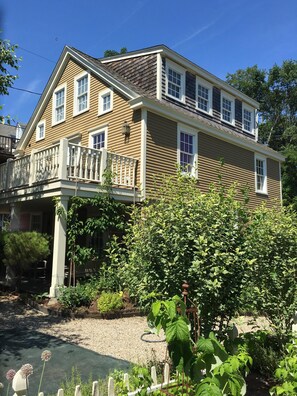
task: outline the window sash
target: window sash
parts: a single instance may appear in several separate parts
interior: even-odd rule
[[[100,149],[105,147],[105,132],[102,132],[92,135],[92,145],[94,149]]]
[[[44,137],[44,133],[45,127],[44,129],[44,124],[40,124],[39,126],[38,124],[38,139],[43,139]]]
[[[168,68],[168,77],[167,75],[168,81],[168,85],[167,90],[169,95],[180,100],[181,99],[182,85],[182,74],[176,71],[171,68]]]
[[[77,106],[78,112],[80,112],[86,109],[88,105],[88,77],[87,75],[77,80]]]
[[[243,124],[244,130],[251,132],[252,130],[252,112],[246,109],[244,109],[243,116]]]
[[[102,96],[102,111],[105,112],[109,111],[111,107],[111,95],[112,94],[108,93]]]
[[[180,134],[180,166],[182,171],[186,173],[192,173],[193,168],[194,164],[195,155],[194,144],[195,139],[194,136],[185,132],[181,131]]]
[[[265,160],[257,158],[256,159],[256,187],[257,191],[262,192],[266,192],[266,164]]]
[[[222,99],[222,116],[223,120],[228,122],[231,123],[232,123],[232,101],[224,97]]]
[[[65,90],[64,88],[55,93],[55,121],[58,122],[64,120],[65,98]]]
[[[209,89],[206,87],[200,84],[198,84],[197,91],[197,104],[198,108],[204,111],[208,112],[209,110]]]

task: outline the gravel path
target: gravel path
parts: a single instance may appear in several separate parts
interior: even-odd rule
[[[80,319],[72,319],[58,318],[46,315],[28,306],[21,303],[15,295],[0,295],[0,329],[19,328],[24,327],[54,336],[71,343],[73,343],[101,354],[106,355],[136,363],[144,363],[154,360],[164,361],[166,354],[166,344],[163,336],[159,337],[152,335],[146,335],[142,337],[147,328],[146,317],[134,317],[108,320],[88,318]],[[141,339],[145,338],[148,342]]]

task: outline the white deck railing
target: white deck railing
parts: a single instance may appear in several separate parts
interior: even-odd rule
[[[112,153],[108,153],[104,148],[99,150],[70,143],[66,139],[62,139],[59,143],[50,147],[36,151],[32,151],[31,155],[27,155],[13,160],[9,160],[5,163],[0,165],[0,191],[5,191],[25,186],[31,186],[36,183],[45,182],[55,179],[59,180],[71,180],[102,183],[105,170],[109,167],[112,177],[112,181],[114,185],[125,187],[135,187],[136,168],[137,160],[133,158]]]

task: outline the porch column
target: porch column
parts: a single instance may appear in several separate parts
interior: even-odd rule
[[[10,230],[13,231],[19,231],[20,229],[20,205],[16,203],[14,203],[11,205],[10,222]]]
[[[58,292],[58,288],[64,284],[65,267],[66,245],[66,214],[68,206],[69,197],[61,197],[59,204],[59,208],[62,214],[58,215],[56,207],[55,213],[54,232],[53,254],[52,273],[51,285],[49,293],[50,297],[56,297]]]

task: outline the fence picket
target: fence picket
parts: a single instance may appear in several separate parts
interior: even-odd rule
[[[115,396],[115,394],[114,379],[111,377],[109,377],[108,384],[108,396]]]
[[[92,385],[92,396],[100,396],[99,393],[98,381],[94,381]]]
[[[151,375],[152,381],[152,385],[157,385],[157,377],[156,368],[157,367],[153,366],[151,368]]]
[[[63,389],[59,389],[57,393],[57,396],[64,396],[64,390]]]
[[[125,373],[124,376],[124,384],[129,392],[130,389],[129,386],[129,377],[128,373]]]
[[[81,385],[77,385],[75,388],[75,391],[74,396],[82,396],[81,389]]]
[[[170,367],[168,363],[165,363],[164,368],[164,382],[165,384],[169,384],[170,380]]]

